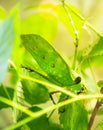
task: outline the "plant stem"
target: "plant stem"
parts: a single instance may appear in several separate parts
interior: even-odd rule
[[[101,102],[97,101],[93,111],[88,124],[88,130],[91,130],[95,117],[99,108],[100,108],[101,104]]]
[[[78,46],[75,46],[75,50],[73,62],[72,67],[73,70],[75,70],[76,66],[76,62],[78,49]]]
[[[34,82],[39,83],[43,85],[47,86],[56,90],[64,93],[72,97],[77,97],[75,96],[77,95],[72,92],[61,87],[51,83],[44,81],[34,78],[28,76],[22,75],[20,75],[20,78],[23,79],[29,80]]]
[[[67,7],[64,0],[62,0],[62,4],[65,11],[71,23],[71,25],[75,35],[75,43],[74,41],[75,48],[74,57],[72,67],[73,70],[75,70],[76,66],[76,62],[78,49],[78,42],[79,40],[78,31],[74,23],[74,21],[72,17],[71,12],[70,14],[67,10]],[[71,11],[69,7],[68,9]]]
[[[65,3],[65,4],[72,12],[73,13],[77,16],[78,16],[78,18],[84,22],[85,22],[85,26],[86,25],[95,33],[100,37],[103,36],[100,32],[99,32],[87,21],[86,20],[86,19],[79,14],[74,11],[71,7],[71,6]]]

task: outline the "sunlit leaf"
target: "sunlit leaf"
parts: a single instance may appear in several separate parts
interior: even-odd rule
[[[103,46],[103,43],[102,45],[103,41],[103,37],[100,37],[99,39],[94,45],[91,50],[89,54],[91,56],[99,55],[103,54],[103,48],[102,50]]]
[[[62,86],[66,86],[73,85],[74,83],[74,81],[72,80],[69,67],[63,59],[55,50],[46,40],[39,36],[37,35],[29,34],[27,35],[23,35],[21,36],[22,40],[22,42],[24,46],[34,58],[42,69],[43,69],[43,71],[47,73],[49,77],[50,77],[56,82],[62,85]]]
[[[85,81],[85,86],[89,93],[97,94],[98,92],[97,86],[95,82],[94,81],[94,80],[91,76],[90,74],[88,77],[88,73],[84,71],[81,73],[81,77],[82,76],[84,83]]]
[[[50,126],[49,130],[64,130],[61,125],[54,123],[53,124],[51,120],[51,123],[49,120],[49,126]]]
[[[103,46],[103,37],[100,37],[99,39],[94,45],[88,55],[89,60],[90,58],[90,63],[92,63],[94,65],[98,66],[102,66],[103,64],[102,60],[103,62],[103,48],[102,50]]]

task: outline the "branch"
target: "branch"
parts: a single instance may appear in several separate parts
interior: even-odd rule
[[[97,113],[98,109],[101,107],[102,103],[99,101],[97,101],[93,111],[88,124],[88,130],[91,130],[93,123]]]

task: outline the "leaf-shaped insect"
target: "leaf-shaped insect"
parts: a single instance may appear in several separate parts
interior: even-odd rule
[[[69,86],[74,84],[74,82],[71,76],[69,67],[68,66],[64,60],[50,44],[44,39],[38,35],[32,34],[27,34],[25,35],[21,35],[22,43],[26,49],[31,54],[42,69],[49,77],[58,83],[62,86]]]

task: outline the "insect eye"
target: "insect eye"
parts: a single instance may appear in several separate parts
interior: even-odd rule
[[[43,54],[42,59],[45,59],[45,56]]]
[[[79,84],[81,81],[81,77],[77,76],[79,77],[75,78],[74,82],[76,83],[74,84]]]

